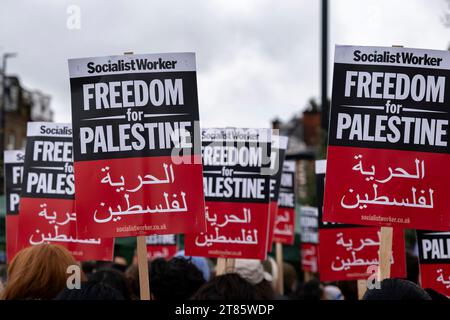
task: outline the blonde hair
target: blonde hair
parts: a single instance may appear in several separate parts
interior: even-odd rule
[[[52,299],[65,288],[68,276],[67,268],[72,265],[77,265],[77,262],[67,249],[59,245],[49,244],[42,244],[30,247],[23,249],[17,253],[8,268],[8,280],[5,288],[0,297],[1,300],[48,299]],[[84,275],[81,271],[82,277],[84,281]]]

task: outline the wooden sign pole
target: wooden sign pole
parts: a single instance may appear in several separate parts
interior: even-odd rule
[[[308,271],[304,271],[304,282],[308,282],[313,279],[313,275],[312,273]]]
[[[139,272],[140,294],[140,300],[151,300],[150,288],[148,268],[147,250],[146,245],[146,236],[137,236],[137,250],[138,268]]]
[[[235,263],[235,259],[233,258],[229,258],[227,259],[226,260],[226,268],[225,273],[230,273],[234,272]]]
[[[216,276],[219,276],[225,274],[226,268],[226,258],[219,258],[217,259],[216,272]]]
[[[357,280],[357,286],[358,296],[358,300],[362,300],[362,299],[364,295],[367,290],[367,281],[364,279],[359,279],[361,280]]]
[[[150,287],[148,268],[147,250],[146,245],[146,236],[137,236],[137,249],[136,251],[138,263],[139,278],[140,290],[140,300],[151,300]],[[129,55],[133,54],[133,52],[124,52],[125,55]]]
[[[282,244],[277,242],[276,245],[276,260],[278,268],[278,274],[277,293],[283,296],[284,292],[284,284],[283,265],[283,246]]]
[[[380,237],[379,260],[379,282],[385,279],[390,278],[391,268],[392,245],[393,231],[393,227],[381,227]]]

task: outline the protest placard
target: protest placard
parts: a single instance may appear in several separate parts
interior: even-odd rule
[[[419,251],[420,273],[420,283],[423,288],[430,288],[450,298],[450,232],[434,232],[418,231],[417,234],[418,247]]]
[[[450,194],[450,168],[444,164],[448,161],[448,101],[450,94],[448,83],[450,72],[450,52],[392,47],[372,47],[336,46],[331,109],[327,169],[327,179],[324,203],[324,221],[367,225],[436,230],[448,230],[450,215],[446,202]]]
[[[191,233],[185,235],[185,245],[186,255],[226,258],[236,258],[265,259],[267,251],[270,201],[270,165],[271,133],[269,129],[247,129],[233,128],[217,129],[202,129],[202,149],[204,172],[204,189],[206,204],[206,214],[207,226],[206,231],[195,234]]]
[[[76,197],[77,210],[82,213],[78,224],[78,231],[85,236],[108,236],[119,237],[155,234],[170,234],[201,231],[205,228],[204,204],[200,147],[194,148],[195,143],[200,142],[195,58],[195,53],[169,53],[165,54],[126,55],[76,59],[69,60],[70,79],[72,98],[72,117],[74,132],[74,151],[75,183],[78,190]]]
[[[295,208],[296,204],[295,183],[295,169],[296,165],[295,161],[289,160],[285,160],[283,164],[283,170],[280,183],[280,187],[278,205],[278,210],[275,219],[273,234],[273,241],[283,244],[291,245],[294,243],[295,235]]]
[[[7,262],[9,263],[18,251],[17,239],[18,235],[19,213],[19,205],[22,183],[23,169],[23,165],[25,154],[23,150],[6,150],[4,153],[4,168],[5,186],[6,208],[6,216],[5,220],[6,226],[6,254]]]
[[[115,241],[111,238],[89,237],[78,236],[77,230],[78,216],[75,207],[75,187],[73,169],[72,131],[71,124],[43,122],[29,122],[27,129],[27,142],[23,172],[23,179],[19,209],[19,231],[18,244],[19,248],[45,243],[59,244],[67,248],[78,261],[89,260],[112,260]]]
[[[319,242],[318,230],[319,220],[318,222],[319,217],[318,208],[314,207],[306,206],[301,206],[300,209],[299,225],[300,229],[300,237],[301,243],[305,243],[318,244]]]
[[[158,258],[170,259],[176,254],[178,249],[177,242],[177,236],[173,234],[169,234],[167,235],[152,235],[146,236],[147,250],[147,258],[150,260]]]
[[[312,272],[318,272],[318,246],[319,242],[318,225],[319,223],[318,208],[314,207],[306,206],[301,206],[300,209],[299,225],[300,229],[300,238],[301,266],[303,271]]]
[[[313,273],[318,272],[318,254],[319,246],[318,244],[306,243],[301,243],[300,245],[301,259],[301,269],[305,272],[309,272]]]
[[[284,136],[280,136],[272,133],[271,150],[271,162],[270,199],[270,217],[268,243],[268,252],[272,251],[273,243],[273,234],[275,222],[278,210],[278,202],[280,187],[280,183],[283,170],[283,165],[288,142],[288,138]]]

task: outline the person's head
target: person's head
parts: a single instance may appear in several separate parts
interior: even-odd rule
[[[151,262],[150,275],[150,284],[152,296],[157,300],[182,300],[189,299],[205,282],[202,272],[190,261],[182,258],[174,258],[168,261],[162,258],[158,258]]]
[[[120,256],[115,256],[114,259],[113,263],[111,267],[112,268],[119,271],[123,273],[125,272],[128,266],[127,260],[124,257]]]
[[[275,298],[275,292],[274,290],[271,282],[264,279],[262,281],[254,285],[255,290],[256,294],[255,299],[258,300],[271,300]]]
[[[192,298],[194,300],[254,300],[256,296],[256,292],[254,286],[235,273],[230,273],[214,277],[213,279],[206,283],[196,292]]]
[[[261,300],[268,300],[274,298],[274,292],[271,281],[272,281],[272,277],[269,273],[265,271],[262,264],[260,260],[248,259],[236,259],[234,268],[235,272],[254,286],[256,293],[256,299]]]
[[[276,262],[273,258],[269,256],[266,260],[262,261],[262,263],[264,271],[268,273],[272,278],[271,285],[272,283],[272,288],[275,290],[277,286],[278,282],[278,275],[279,271],[278,270],[278,266]]]
[[[140,299],[140,290],[139,275],[139,271],[138,266],[133,264],[134,265],[129,266],[125,273],[125,276],[127,280],[129,288],[130,288],[131,298],[134,299]]]
[[[198,268],[202,273],[205,281],[209,281],[211,277],[211,269],[207,259],[203,257],[197,257],[185,256],[185,252],[186,251],[182,250],[178,252],[177,252],[175,256],[175,257],[179,258],[183,258],[188,260]]]
[[[284,288],[285,294],[290,294],[291,292],[295,292],[297,287],[297,274],[294,267],[293,268],[292,264],[287,263],[283,263],[283,272]]]
[[[363,300],[431,300],[431,298],[427,292],[414,283],[410,281],[401,279],[385,279],[380,283],[380,287],[378,290],[376,287],[372,289],[368,289],[364,295]]]
[[[320,300],[324,299],[324,290],[323,286],[318,279],[314,279],[307,282],[300,284],[294,297],[297,299],[304,300]]]
[[[356,280],[354,281],[337,281],[335,285],[339,288],[343,295],[345,300],[355,301],[358,300],[358,293],[357,282]]]
[[[83,271],[86,276],[88,276],[94,272],[96,272],[95,271],[97,267],[97,262],[95,261],[84,261],[80,263]]]
[[[248,259],[235,259],[234,271],[238,274],[244,279],[254,285],[261,283],[264,280],[268,281],[272,281],[272,277],[269,273],[265,271],[262,264],[260,260]]]
[[[100,283],[106,286],[108,286],[118,291],[122,295],[125,300],[130,300],[131,298],[129,285],[123,273],[117,270],[113,269],[109,269],[105,268],[106,269],[100,269],[91,275],[89,279]]]
[[[345,298],[338,286],[332,285],[326,285],[324,288],[324,300],[344,300]]]
[[[94,280],[90,280],[82,283],[80,289],[70,289],[66,287],[63,291],[58,294],[55,300],[124,300],[123,295],[117,290],[111,287],[110,286]]]
[[[67,271],[69,266],[77,265],[77,262],[67,249],[61,246],[52,244],[43,244],[26,248],[17,253],[10,265],[8,269],[8,281],[6,287],[1,295],[1,299],[6,300],[11,300],[18,299],[22,300],[29,299],[52,299],[66,287],[67,278],[71,275]],[[84,275],[81,271],[81,280],[84,280]]]

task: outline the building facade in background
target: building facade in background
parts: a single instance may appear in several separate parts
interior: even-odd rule
[[[45,94],[38,90],[32,90],[24,88],[17,76],[7,76],[5,80],[5,87],[0,76],[0,107],[5,103],[4,109],[5,113],[5,132],[4,139],[5,150],[21,149],[25,149],[27,122],[32,121],[53,121],[53,112],[50,105],[51,99],[49,95]],[[6,206],[4,194],[0,194],[0,263],[4,262],[5,242],[5,218]],[[0,180],[3,184],[3,172],[0,172]]]
[[[53,112],[50,106],[51,97],[37,90],[25,89],[20,82],[19,78],[15,76],[6,76],[5,97],[0,102],[1,103],[5,102],[5,147],[7,150],[16,149],[21,149],[25,148],[27,121],[53,121]],[[0,84],[2,89],[4,84]]]

